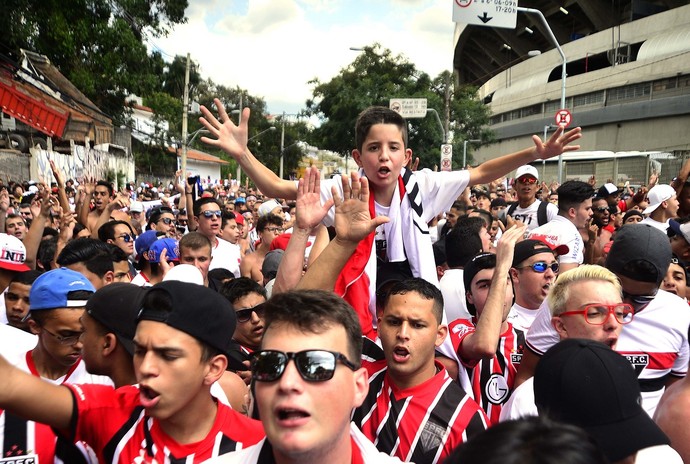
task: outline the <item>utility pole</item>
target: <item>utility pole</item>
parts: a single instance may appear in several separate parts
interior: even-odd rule
[[[242,121],[243,99],[243,95],[240,91],[239,102],[239,110],[238,123],[238,127],[240,126]],[[239,185],[241,186],[241,167],[239,163],[239,161],[237,167],[236,179]]]
[[[187,57],[185,75],[185,79],[183,97],[182,134],[182,149],[181,164],[182,176],[184,179],[186,175],[187,155],[188,120],[189,96],[190,63],[190,54],[187,52]]]
[[[283,180],[284,166],[284,148],[285,126],[285,120],[286,114],[283,110],[282,119],[281,141],[280,144],[280,157],[279,178]]]

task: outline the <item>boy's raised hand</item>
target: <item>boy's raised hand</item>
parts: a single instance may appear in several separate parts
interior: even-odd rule
[[[580,126],[564,133],[564,127],[559,126],[549,139],[544,143],[538,135],[533,135],[532,137],[535,144],[535,151],[537,155],[535,159],[547,159],[568,152],[575,151],[581,148],[579,145],[569,145],[582,136]]]
[[[305,172],[304,177],[299,180],[297,192],[296,207],[296,215],[295,222],[297,227],[303,229],[311,231],[321,222],[333,205],[334,200],[329,200],[323,205],[321,205],[320,185],[320,176],[318,168],[308,168]]]
[[[250,114],[250,109],[245,107],[242,111],[241,123],[238,127],[229,116],[220,100],[216,98],[213,102],[218,110],[218,118],[215,117],[207,107],[201,105],[201,111],[203,116],[199,118],[200,123],[207,129],[214,138],[202,136],[201,141],[207,144],[221,149],[239,161],[247,149],[248,133],[248,122]]]
[[[332,192],[335,203],[335,218],[336,240],[358,242],[366,237],[380,225],[389,222],[389,218],[384,216],[370,217],[369,204],[369,190],[368,181],[365,177],[361,178],[356,172],[352,172],[350,182],[346,176],[342,176],[343,198],[340,198],[336,188],[332,186]]]

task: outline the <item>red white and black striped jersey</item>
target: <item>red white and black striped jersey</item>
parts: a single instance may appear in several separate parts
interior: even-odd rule
[[[485,414],[477,404],[448,374],[440,363],[436,363],[438,371],[431,379],[417,386],[403,390],[398,389],[389,378],[385,361],[378,361],[364,364],[370,374],[368,395],[361,406],[354,411],[353,421],[380,451],[399,458],[404,461],[420,464],[440,462],[447,457],[454,448],[487,428],[488,420]]]
[[[134,386],[127,386],[116,389],[101,386],[83,385],[68,385],[72,391],[77,409],[74,430],[71,431],[74,439],[84,441],[92,447],[98,456],[100,464],[112,463],[126,464],[133,463],[142,464],[146,463],[193,464],[201,463],[210,458],[258,443],[265,435],[261,423],[246,417],[219,402],[215,420],[212,429],[204,439],[196,443],[182,444],[178,443],[164,433],[157,420],[147,416],[144,409],[139,402],[139,389]]]
[[[6,411],[0,410],[0,444],[1,458],[16,457],[17,462],[21,462],[20,456],[38,456],[38,462],[43,463],[63,462],[73,464],[95,462],[95,458],[80,444],[76,444],[57,436],[50,426],[25,419]],[[59,385],[65,382],[77,382],[110,383],[110,379],[102,376],[95,376],[87,373],[82,359],[71,366],[68,372],[63,376],[55,380],[43,378],[47,382]],[[28,351],[20,358],[12,359],[16,367],[37,377],[40,375],[33,361],[32,351]]]
[[[521,361],[525,342],[525,335],[523,331],[514,327],[509,323],[506,331],[500,335],[495,356],[489,359],[475,360],[463,359],[460,355],[459,349],[463,339],[471,333],[475,332],[475,325],[469,320],[459,319],[449,324],[449,335],[458,360],[467,371],[471,382],[474,399],[478,402],[489,418],[491,424],[498,424],[501,409],[512,393],[517,371]]]

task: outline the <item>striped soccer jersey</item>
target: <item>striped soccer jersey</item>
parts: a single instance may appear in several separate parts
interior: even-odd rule
[[[265,436],[261,423],[241,415],[224,404],[219,402],[215,420],[211,430],[203,440],[189,444],[179,444],[164,433],[158,421],[146,415],[144,409],[139,402],[139,389],[134,386],[127,386],[116,389],[109,387],[86,385],[68,385],[72,390],[77,408],[75,429],[71,431],[76,439],[88,443],[97,453],[100,464],[113,463],[126,464],[133,463],[142,464],[147,463],[194,464],[201,463],[210,458],[258,443]]]
[[[449,335],[458,359],[467,371],[470,378],[474,398],[486,413],[491,424],[498,423],[501,410],[512,392],[516,374],[521,361],[525,340],[525,335],[523,331],[514,327],[509,323],[506,331],[500,335],[496,353],[493,357],[481,360],[466,360],[460,357],[458,350],[463,339],[469,334],[475,332],[475,325],[469,320],[459,319],[449,324]]]
[[[36,455],[41,463],[63,462],[76,464],[90,462],[93,458],[87,450],[80,444],[76,445],[69,441],[57,437],[54,431],[47,425],[24,419],[7,411],[0,410],[0,449],[2,453],[1,458],[16,457],[19,463],[21,456],[27,456]],[[48,382],[59,385],[65,382],[98,383],[110,383],[110,379],[102,376],[95,376],[87,373],[82,359],[73,365],[65,375],[55,380],[42,378]],[[32,351],[28,351],[19,359],[13,360],[16,367],[35,376],[41,377],[33,361]]]
[[[387,373],[385,360],[371,363],[363,362],[369,373],[369,392],[362,405],[354,411],[353,421],[381,452],[398,457],[402,460],[419,464],[442,462],[454,448],[473,436],[485,430],[488,425],[487,417],[474,400],[467,395],[457,383],[453,381],[440,363],[436,363],[438,372],[430,379],[419,385],[403,390],[398,389],[391,381]]]

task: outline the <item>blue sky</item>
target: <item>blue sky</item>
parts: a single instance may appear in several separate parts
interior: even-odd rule
[[[154,39],[155,45],[169,55],[185,55],[189,52],[194,60],[200,64],[202,75],[229,87],[240,87],[266,100],[269,112],[276,114],[285,111],[292,114],[302,109],[312,90],[307,82],[316,77],[326,82],[355,59],[357,52],[348,49],[377,43],[397,54],[402,54],[421,70],[433,76],[452,68],[453,41],[452,0],[191,0],[186,12],[188,23],[177,27],[165,38]]]

